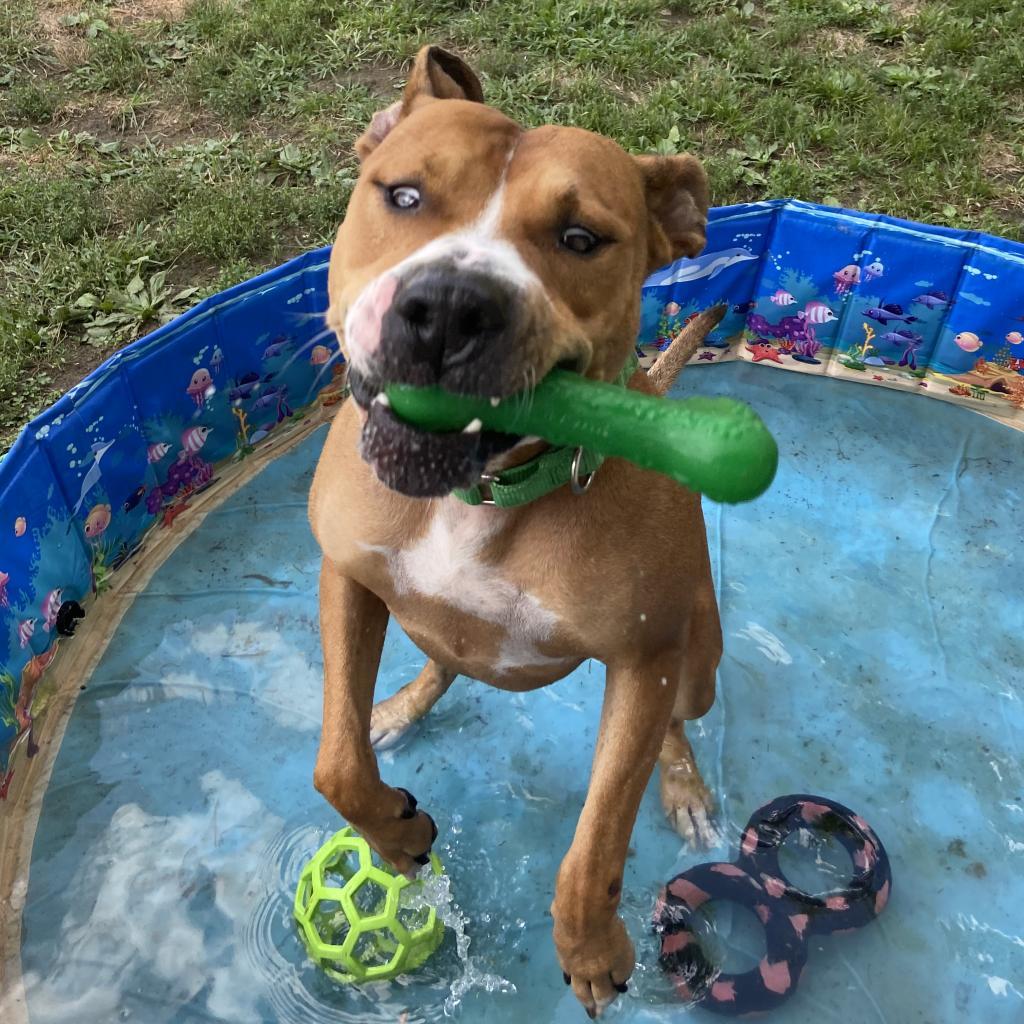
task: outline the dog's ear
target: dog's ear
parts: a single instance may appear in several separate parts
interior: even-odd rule
[[[421,47],[415,59],[401,100],[376,113],[366,131],[357,141],[355,147],[360,160],[365,159],[400,121],[422,102],[441,99],[460,99],[483,103],[482,87],[477,77],[467,64],[458,57],[436,46]]]
[[[683,256],[695,257],[702,251],[706,242],[705,232],[709,202],[708,181],[702,165],[691,155],[667,157],[643,156],[636,158],[642,174],[649,214],[648,250],[649,270],[654,270]]]

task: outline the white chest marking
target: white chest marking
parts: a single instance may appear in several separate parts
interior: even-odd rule
[[[503,576],[497,566],[482,561],[480,556],[486,543],[501,529],[502,513],[497,509],[468,506],[453,498],[440,501],[425,535],[409,548],[400,549],[363,545],[367,549],[383,554],[387,561],[393,584],[400,595],[411,592],[440,600],[468,614],[503,627],[505,634],[494,669],[501,674],[520,668],[562,664],[565,659],[547,657],[539,651],[538,645],[551,638],[558,623],[558,617],[543,605],[540,600]]]

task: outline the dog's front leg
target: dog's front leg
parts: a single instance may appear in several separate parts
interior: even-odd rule
[[[389,787],[382,782],[370,740],[370,721],[375,684],[388,618],[388,609],[378,597],[342,573],[325,557],[322,564],[320,587],[320,620],[324,662],[324,708],[322,734],[314,775],[315,787],[354,828],[397,870],[412,875],[426,860],[437,831],[431,816],[417,810],[415,798],[405,790]]]
[[[639,804],[661,747],[674,696],[673,687],[661,685],[661,679],[678,677],[678,656],[640,665],[609,667],[601,720],[588,793],[572,844],[560,867],[552,909],[556,950],[567,981],[591,1017],[598,1015],[625,987],[634,966],[634,949],[618,913],[625,859]]]

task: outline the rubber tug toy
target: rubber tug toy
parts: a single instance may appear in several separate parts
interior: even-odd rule
[[[750,407],[734,399],[699,397],[673,401],[556,369],[549,372],[533,391],[497,400],[453,394],[440,389],[392,385],[385,392],[393,412],[414,426],[439,433],[484,428],[509,434],[537,436],[556,446],[575,447],[604,457],[615,456],[664,475],[719,502],[736,503],[754,499],[766,490],[774,478],[778,460],[777,445],[761,419]]]
[[[422,890],[422,881],[411,881],[374,864],[370,846],[348,826],[327,840],[302,870],[294,900],[294,916],[303,942],[311,958],[333,979],[346,984],[389,980],[420,967],[436,950],[444,937],[444,926],[433,908],[418,904],[413,897]],[[430,862],[434,876],[442,874],[441,861],[432,852]]]
[[[702,863],[674,877],[661,893],[654,914],[654,928],[661,936],[660,965],[672,980],[679,996],[719,1015],[736,1016],[775,1010],[795,992],[809,953],[808,938],[858,929],[876,919],[891,897],[891,867],[882,843],[863,819],[839,803],[818,796],[792,795],[780,797],[755,812],[744,829],[740,853],[734,862]],[[717,972],[696,939],[692,923],[699,908],[711,900],[736,903],[754,911],[765,929],[766,952],[759,964],[748,972],[732,974]],[[832,835],[851,855],[855,874],[844,887],[815,896],[791,884],[780,871],[779,848],[796,829],[807,829]]]

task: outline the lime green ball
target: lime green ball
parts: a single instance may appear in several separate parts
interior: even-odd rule
[[[346,983],[387,980],[419,967],[437,948],[443,939],[444,927],[433,908],[409,906],[409,897],[422,889],[422,884],[374,865],[370,845],[348,826],[326,841],[302,871],[295,895],[294,914],[303,941],[312,959],[333,979]],[[436,876],[443,872],[437,855],[431,853],[431,869]]]

